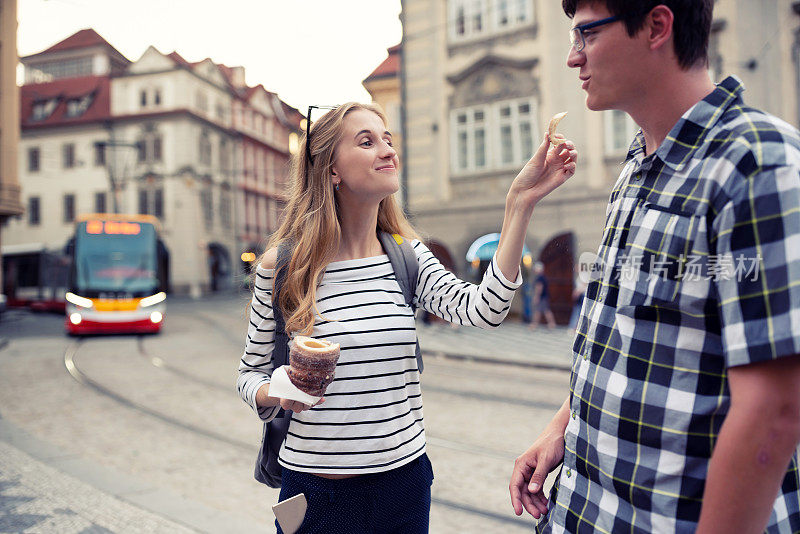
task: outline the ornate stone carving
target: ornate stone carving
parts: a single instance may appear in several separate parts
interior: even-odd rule
[[[453,88],[448,104],[451,109],[515,98],[526,97],[539,94],[539,82],[533,71],[539,59],[534,58],[523,60],[511,59],[493,55],[486,55],[460,72],[447,77]]]

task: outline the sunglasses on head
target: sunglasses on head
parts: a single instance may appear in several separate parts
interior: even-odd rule
[[[309,164],[313,165],[313,157],[311,151],[310,145],[311,127],[311,114],[313,109],[335,110],[339,106],[324,106],[310,105],[308,108],[308,112],[306,118],[306,156]]]

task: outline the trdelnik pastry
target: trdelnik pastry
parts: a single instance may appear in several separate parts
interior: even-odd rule
[[[324,340],[303,336],[296,336],[290,344],[289,366],[286,370],[288,376],[293,385],[305,393],[317,397],[323,396],[326,388],[334,379],[335,369],[340,353],[340,345]]]

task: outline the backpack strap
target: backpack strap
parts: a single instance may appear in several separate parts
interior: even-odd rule
[[[398,283],[403,293],[406,304],[415,312],[417,307],[414,302],[419,266],[416,255],[409,241],[398,234],[390,234],[379,230],[378,237],[391,263]],[[415,350],[419,372],[423,371],[423,362],[419,342],[417,341]]]
[[[272,302],[273,314],[275,322],[275,339],[273,349],[272,357],[275,369],[281,366],[288,364],[288,345],[289,341],[288,336],[285,330],[285,321],[279,306],[278,305],[278,295],[280,290],[284,285],[289,264],[293,250],[293,245],[287,242],[283,242],[278,247],[272,295]]]
[[[278,459],[280,450],[288,432],[288,428],[292,417],[292,412],[280,408],[274,419],[263,424],[262,443],[257,457],[254,474],[256,480],[274,488],[281,488],[282,474],[282,468]],[[291,243],[281,243],[278,248],[277,258],[274,274],[272,297],[273,314],[275,322],[275,338],[272,357],[275,369],[288,363],[288,336],[285,330],[285,321],[278,304],[278,295],[285,282],[288,267],[294,247]]]

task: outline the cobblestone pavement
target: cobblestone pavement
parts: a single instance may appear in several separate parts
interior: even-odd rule
[[[222,295],[195,301],[171,298],[164,332],[157,336],[108,336],[85,339],[76,347],[75,365],[111,395],[77,381],[65,370],[65,355],[76,342],[62,334],[62,318],[11,311],[0,323],[0,372],[0,532],[118,533],[137,532],[274,532],[269,506],[276,501],[277,492],[252,481],[252,467],[261,427],[239,399],[234,388],[236,368],[243,344],[247,296]],[[420,325],[419,334],[426,361],[423,383],[428,450],[435,472],[431,526],[432,534],[493,533],[511,534],[531,531],[533,519],[514,517],[509,504],[507,484],[514,457],[529,446],[567,395],[568,365],[572,336],[565,330],[531,332],[523,325],[510,323],[489,331],[445,325]]]
[[[430,325],[418,324],[418,337],[423,351],[486,362],[492,361],[543,368],[569,370],[572,362],[572,347],[574,335],[573,330],[563,327],[557,327],[551,330],[543,326],[531,331],[527,324],[509,320],[495,329],[483,330],[471,327],[454,327],[448,323],[438,323]]]
[[[103,534],[116,532],[173,533],[177,534],[195,532],[177,523],[141,509],[101,491],[39,461],[0,440],[0,532],[13,533]]]

